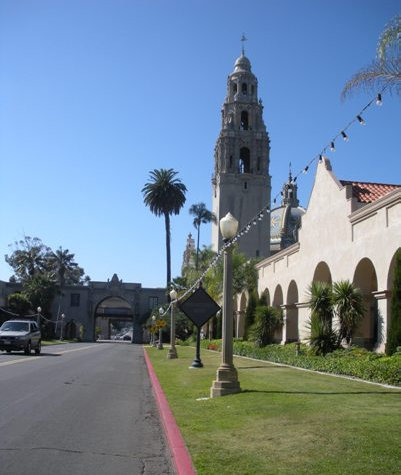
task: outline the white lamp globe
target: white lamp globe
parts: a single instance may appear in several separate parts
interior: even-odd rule
[[[232,238],[236,235],[238,227],[238,221],[228,212],[220,221],[220,230],[224,240],[227,240]]]

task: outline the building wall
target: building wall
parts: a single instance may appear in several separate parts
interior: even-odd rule
[[[259,277],[258,290],[260,295],[267,290],[270,297],[270,303],[274,304],[274,297],[280,286],[283,294],[283,301],[280,305],[288,319],[283,329],[282,338],[283,343],[292,339],[287,334],[287,330],[294,336],[294,320],[297,320],[298,338],[303,339],[308,336],[307,324],[310,313],[307,307],[308,295],[308,287],[314,279],[332,282],[348,279],[361,289],[365,296],[366,312],[365,318],[355,335],[356,341],[367,346],[372,345],[378,351],[384,351],[388,327],[392,264],[395,253],[401,245],[401,189],[396,189],[380,199],[362,207],[352,196],[351,186],[342,186],[332,172],[330,162],[325,158],[317,167],[315,180],[307,211],[302,220],[298,243],[260,262],[257,267]],[[377,341],[373,344],[374,331],[377,332]],[[378,329],[374,329],[376,314],[377,316]],[[298,295],[298,301],[294,303],[294,295]]]

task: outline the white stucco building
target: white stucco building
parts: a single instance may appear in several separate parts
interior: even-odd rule
[[[266,293],[268,304],[283,308],[285,320],[283,328],[275,337],[283,343],[304,339],[308,336],[307,323],[310,314],[307,304],[308,287],[313,280],[331,282],[348,279],[361,289],[365,299],[366,315],[354,334],[354,342],[381,352],[385,350],[390,313],[390,297],[395,253],[401,246],[401,186],[373,183],[352,182],[339,180],[333,173],[328,159],[324,157],[317,167],[316,176],[307,210],[302,219],[298,242],[261,261],[257,266],[259,276],[258,289],[259,295]],[[237,296],[236,334],[241,337],[247,300],[247,293]]]

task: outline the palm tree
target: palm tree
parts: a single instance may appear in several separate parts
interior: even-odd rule
[[[197,239],[196,260],[195,267],[197,271],[198,269],[199,242],[200,238],[200,227],[202,223],[205,224],[212,222],[216,222],[217,220],[215,214],[207,209],[205,203],[201,202],[200,203],[194,204],[189,208],[189,213],[194,216],[193,224],[197,232]]]
[[[45,271],[48,253],[50,252],[50,248],[44,245],[40,239],[36,237],[25,236],[19,241],[14,243],[14,250],[11,255],[6,255],[5,258],[6,262],[13,268],[17,280],[23,282]]]
[[[167,289],[171,281],[171,264],[170,241],[170,215],[174,214],[178,215],[186,200],[185,194],[187,190],[186,186],[177,178],[175,178],[178,173],[172,169],[155,169],[149,173],[150,181],[146,183],[142,190],[145,205],[149,207],[150,211],[157,216],[164,216],[165,220],[166,242],[167,278]]]
[[[56,275],[59,286],[62,287],[65,285],[66,281],[69,283],[78,283],[84,272],[78,265],[74,260],[75,255],[71,253],[70,254],[68,249],[64,249],[64,251],[61,246],[55,252],[51,252],[49,259],[49,263],[50,271]]]
[[[373,90],[382,89],[386,88],[399,94],[401,93],[401,15],[397,15],[391,20],[382,33],[378,42],[376,58],[370,65],[362,69],[351,78],[345,85],[341,94],[342,98],[347,97],[351,91],[362,87],[366,89]]]
[[[364,315],[363,297],[359,289],[358,289],[348,280],[335,282],[333,285],[332,301],[336,311],[339,321],[340,328],[338,338],[340,344],[344,338],[348,344],[351,343],[353,330],[362,319]]]

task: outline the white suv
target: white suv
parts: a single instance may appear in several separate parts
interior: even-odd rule
[[[23,350],[27,355],[31,354],[31,350],[34,349],[36,354],[40,354],[41,350],[41,333],[36,321],[24,320],[10,320],[5,322],[0,328],[0,350],[5,351],[9,353],[13,350]]]

